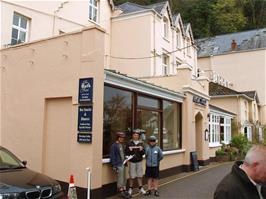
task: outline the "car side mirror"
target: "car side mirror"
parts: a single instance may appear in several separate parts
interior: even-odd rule
[[[22,161],[22,163],[25,167],[27,165],[27,161]]]

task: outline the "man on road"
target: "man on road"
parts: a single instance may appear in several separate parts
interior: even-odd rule
[[[214,195],[214,199],[240,199],[238,198],[245,199],[266,199],[266,193],[265,189],[266,179],[266,146],[260,145],[254,145],[246,154],[244,162],[238,161],[233,165],[232,170],[220,183],[217,187]]]

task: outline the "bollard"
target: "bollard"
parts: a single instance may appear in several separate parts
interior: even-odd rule
[[[86,167],[87,175],[87,199],[90,199],[90,195],[91,181],[91,171],[89,167],[87,169]]]

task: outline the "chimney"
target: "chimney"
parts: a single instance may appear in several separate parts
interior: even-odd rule
[[[237,44],[234,39],[233,39],[231,43],[231,50],[233,51],[237,50]]]

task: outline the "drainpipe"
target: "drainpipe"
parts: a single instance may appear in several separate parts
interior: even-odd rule
[[[156,31],[155,28],[156,30],[155,24],[156,18],[155,20],[156,15],[154,12],[153,23],[153,53],[154,59],[153,57],[154,63],[154,67],[153,76],[157,75],[156,74],[156,34],[155,36]]]

